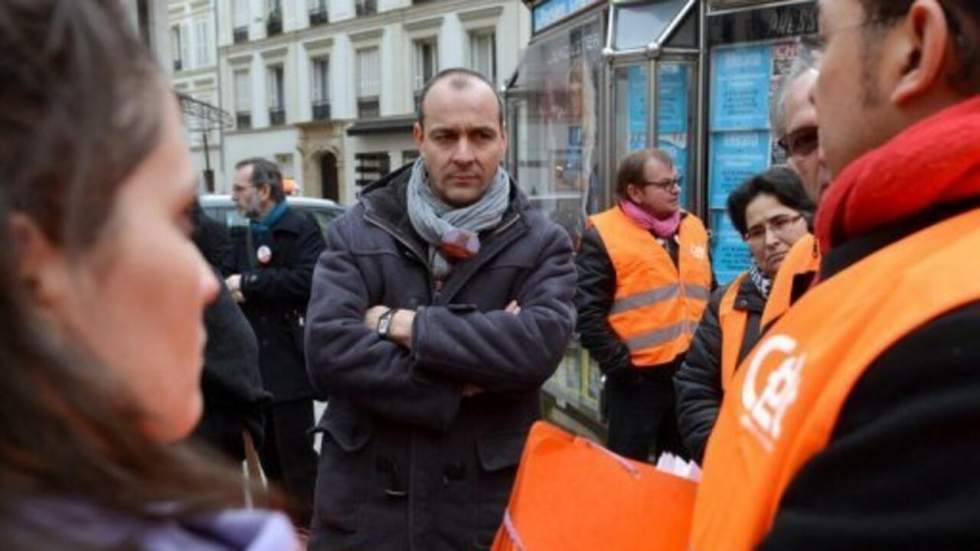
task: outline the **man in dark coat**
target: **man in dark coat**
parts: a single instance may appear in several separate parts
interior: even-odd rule
[[[262,379],[266,389],[273,394],[274,402],[266,416],[265,441],[259,450],[264,472],[270,481],[281,485],[297,507],[294,522],[300,527],[308,527],[316,472],[316,456],[310,431],[314,424],[313,391],[305,371],[302,337],[305,311],[309,296],[314,265],[324,246],[322,234],[315,221],[288,207],[282,187],[282,176],[276,164],[257,157],[237,163],[232,196],[238,210],[251,220],[249,230],[241,234],[234,244],[229,264],[234,272],[225,279],[230,290],[239,301],[258,338]]]
[[[193,436],[234,461],[241,462],[245,457],[243,430],[248,430],[257,446],[263,441],[264,409],[272,396],[263,390],[258,361],[258,345],[253,330],[226,287],[222,284],[219,296],[204,312],[204,321],[208,336],[201,384],[204,401],[204,411]],[[191,216],[194,228],[191,238],[205,259],[217,270],[229,253],[231,242],[225,226],[207,216],[199,205],[195,204]]]
[[[539,390],[561,359],[573,329],[575,273],[568,234],[534,209],[500,165],[507,143],[498,96],[481,75],[453,68],[437,75],[424,89],[414,134],[423,158],[366,188],[359,203],[328,229],[328,246],[317,264],[307,326],[308,367],[314,385],[331,400],[317,428],[324,433],[310,549],[426,550],[488,549],[501,520],[529,427],[539,416]]]

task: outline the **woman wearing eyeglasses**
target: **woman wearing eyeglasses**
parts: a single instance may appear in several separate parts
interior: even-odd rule
[[[728,212],[734,226],[742,235],[752,254],[752,266],[729,284],[713,293],[684,362],[674,378],[680,431],[687,447],[697,461],[701,462],[708,437],[714,425],[726,386],[740,362],[756,343],[760,335],[760,319],[768,297],[772,280],[793,244],[807,234],[815,206],[806,193],[798,174],[787,167],[776,166],[747,181],[732,192],[727,201]]]

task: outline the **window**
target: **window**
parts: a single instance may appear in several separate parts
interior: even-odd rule
[[[413,76],[413,90],[417,98],[426,83],[438,72],[438,59],[437,42],[435,38],[429,38],[427,39],[414,41]]]
[[[416,159],[420,158],[420,152],[416,149],[412,150],[402,150],[402,163],[405,164],[414,163]]]
[[[495,32],[491,31],[475,31],[470,33],[469,38],[470,51],[469,52],[469,68],[482,74],[491,82],[496,82],[496,47]]]
[[[326,57],[320,57],[312,60],[312,111],[314,120],[326,120],[330,118],[329,69],[329,59]]]
[[[284,69],[282,65],[269,66],[267,73],[267,95],[269,111],[270,125],[276,126],[285,124],[284,85]]]
[[[380,116],[380,90],[381,86],[379,49],[375,47],[357,50],[357,90],[358,118],[372,118]]]
[[[173,71],[181,71],[183,68],[183,59],[181,54],[182,50],[182,40],[181,29],[179,25],[175,25],[171,27],[171,44],[172,52],[174,57],[173,62]]]
[[[316,25],[329,23],[329,15],[326,0],[308,0],[309,21],[311,26]]]
[[[209,21],[205,20],[195,21],[195,44],[196,56],[195,63],[197,67],[202,67],[212,65],[213,63],[210,28]]]
[[[233,75],[235,98],[236,124],[239,129],[246,129],[251,128],[251,98],[250,75],[248,70],[236,70]]]
[[[285,153],[283,154],[275,154],[274,159],[278,167],[283,178],[288,179],[293,179],[293,155],[290,153]]]
[[[280,2],[279,0],[267,0],[266,5],[266,23],[267,37],[281,33],[283,29],[282,24],[282,14]]]
[[[248,27],[250,18],[249,7],[249,0],[233,0],[233,40],[236,44],[248,41],[249,35]]]
[[[355,10],[357,16],[361,16],[372,15],[377,13],[377,4],[376,0],[355,0]]]
[[[386,175],[390,172],[390,158],[386,152],[375,152],[371,153],[358,153],[354,155],[355,159],[356,185],[360,187],[367,185],[377,180]]]

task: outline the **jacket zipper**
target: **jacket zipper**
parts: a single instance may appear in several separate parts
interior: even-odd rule
[[[388,225],[382,221],[373,217],[365,211],[364,219],[370,223],[386,232],[410,251],[417,261],[421,263],[425,269],[430,291],[433,295],[436,293],[432,269],[424,255],[418,252],[413,244]]]

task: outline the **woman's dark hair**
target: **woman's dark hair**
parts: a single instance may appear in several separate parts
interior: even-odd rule
[[[285,200],[285,195],[282,175],[278,165],[272,161],[259,157],[242,160],[235,165],[236,170],[250,166],[252,167],[251,182],[256,188],[268,187],[270,191],[270,195],[275,203],[279,203]]]
[[[629,154],[621,160],[617,173],[615,192],[623,199],[628,199],[627,189],[630,184],[642,185],[645,181],[644,169],[649,159],[655,159],[672,169],[674,165],[672,158],[665,151],[650,148],[638,150]]]
[[[816,206],[806,193],[801,180],[797,173],[788,167],[780,165],[772,167],[748,180],[735,189],[729,196],[727,200],[727,208],[729,216],[736,230],[742,235],[747,234],[746,207],[759,195],[766,194],[773,196],[781,204],[803,214],[807,220],[808,226],[812,223],[812,219]]]
[[[144,413],[121,382],[83,350],[42,321],[14,276],[19,255],[8,224],[14,214],[27,217],[58,247],[74,255],[82,255],[109,232],[108,224],[120,185],[158,144],[162,125],[160,105],[168,92],[153,59],[127,25],[128,19],[114,0],[4,0],[0,5],[0,195],[0,242],[7,254],[0,255],[0,396],[0,538],[10,534],[10,542],[31,529],[31,513],[24,513],[25,501],[54,497],[137,515],[172,517],[212,510],[243,501],[241,480],[185,447],[157,443],[144,434]],[[71,537],[60,533],[43,536],[72,548]],[[150,504],[167,504],[165,511]]]

